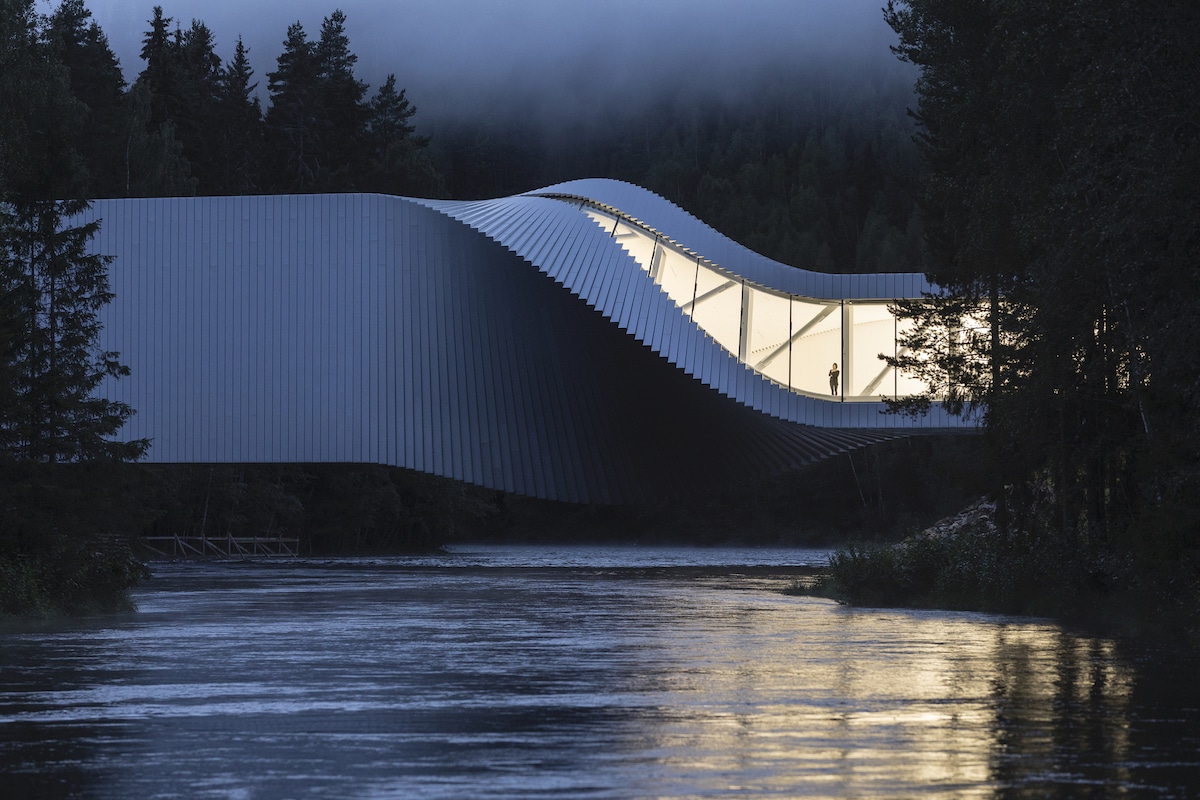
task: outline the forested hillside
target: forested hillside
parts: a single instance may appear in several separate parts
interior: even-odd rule
[[[280,33],[282,48],[266,76],[255,75],[237,32],[214,33],[199,19],[184,25],[157,6],[148,8],[140,64],[121,68],[83,0],[66,0],[47,18],[45,37],[69,72],[72,95],[89,110],[74,139],[87,174],[83,190],[88,197],[363,191],[459,199],[503,196],[578,177],[609,177],[636,183],[663,195],[741,243],[788,264],[825,271],[907,271],[923,269],[922,228],[914,187],[919,165],[907,108],[912,102],[912,72],[900,69],[842,74],[818,65],[782,64],[754,79],[736,94],[665,88],[592,110],[587,117],[494,115],[489,108],[438,120],[422,129],[416,106],[395,74],[373,88],[359,77],[344,14],[334,9],[314,33],[296,22]]]

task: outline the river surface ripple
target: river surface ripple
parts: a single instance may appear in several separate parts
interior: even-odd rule
[[[860,609],[780,593],[807,566],[825,564],[826,551],[744,549],[463,547],[444,555],[419,558],[154,563],[152,580],[136,592],[138,612],[66,623],[0,628],[0,797],[88,798],[859,797],[1192,797],[1200,793],[1200,696],[1194,659],[1070,631],[1048,621],[965,613]]]

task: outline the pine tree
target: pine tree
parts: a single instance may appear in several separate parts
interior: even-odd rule
[[[319,187],[325,191],[354,190],[356,178],[361,174],[366,163],[366,131],[370,110],[364,99],[368,86],[353,75],[357,56],[351,51],[345,29],[345,14],[336,10],[324,19],[319,38],[314,49],[321,114],[320,159],[324,168]]]
[[[251,194],[258,190],[259,185],[263,143],[263,119],[259,100],[253,93],[258,84],[251,82],[253,73],[243,41],[238,37],[234,56],[220,74],[216,121],[219,132],[218,167],[213,193],[230,194]]]
[[[79,225],[70,220],[88,207],[80,198],[85,176],[74,142],[87,108],[71,97],[69,71],[55,60],[55,47],[46,44],[30,2],[0,4],[0,56],[5,62],[0,70],[0,105],[7,111],[0,135],[0,308],[0,375],[6,402],[0,408],[0,449],[10,457],[37,462],[135,458],[145,449],[145,443],[119,444],[110,440],[132,411],[128,407],[92,396],[103,377],[126,374],[114,353],[94,353],[101,309],[111,298],[107,283],[107,258],[88,253],[88,242],[98,229],[98,223]]]
[[[417,110],[408,100],[404,89],[396,90],[396,77],[390,73],[371,101],[368,134],[371,156],[370,167],[362,182],[362,190],[394,194],[427,197],[440,196],[444,191],[444,186],[425,150],[430,139],[416,135],[412,119]]]
[[[144,35],[140,57],[146,63],[137,81],[144,86],[150,99],[150,116],[146,127],[153,130],[165,122],[174,120],[181,102],[179,94],[179,42],[170,32],[171,17],[164,16],[162,7],[155,5],[153,9],[153,17],[149,21],[151,28]]]
[[[217,165],[220,160],[221,133],[214,124],[221,93],[221,58],[216,54],[213,34],[203,22],[193,20],[190,28],[180,34],[177,51],[179,104],[171,121],[175,124],[186,157],[196,178],[198,190],[205,194],[212,194],[211,188],[217,181]]]
[[[10,204],[4,215],[9,235],[0,257],[0,285],[8,302],[10,316],[8,353],[16,367],[15,401],[3,426],[6,451],[20,459],[48,463],[97,460],[136,460],[148,446],[146,441],[118,442],[111,439],[133,412],[127,405],[94,396],[103,378],[129,375],[114,352],[94,353],[95,343],[100,331],[99,312],[113,297],[108,288],[107,268],[112,258],[88,252],[88,243],[98,230],[99,222],[73,226],[69,218],[87,209],[87,201],[27,200]]]
[[[196,183],[180,130],[180,121],[183,116],[185,79],[182,56],[183,34],[179,30],[173,36],[169,29],[172,18],[163,16],[162,6],[154,6],[150,30],[144,34],[141,58],[147,63],[127,96],[127,118],[124,141],[124,195],[129,196],[184,196],[196,194]]]
[[[121,160],[113,155],[123,150],[127,113],[124,98],[125,82],[116,58],[109,46],[106,38],[82,0],[64,0],[48,19],[47,36],[57,59],[68,68],[71,94],[88,108],[86,119],[77,130],[75,144],[88,169],[88,195],[95,197],[117,197],[125,190]]]
[[[267,188],[287,192],[303,192],[315,190],[324,165],[320,162],[321,144],[320,140],[322,115],[318,84],[318,69],[314,45],[309,41],[301,24],[297,22],[289,26],[283,52],[277,57],[277,70],[268,73],[268,85],[271,102],[265,118],[267,147],[271,156],[266,168],[270,177]]]

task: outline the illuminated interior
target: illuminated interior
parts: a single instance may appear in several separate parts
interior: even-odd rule
[[[917,394],[925,390],[925,384],[888,366],[879,355],[896,356],[900,323],[888,310],[889,299],[863,300],[817,299],[788,294],[749,281],[620,214],[586,202],[580,208],[623,247],[671,300],[717,343],[758,374],[794,392],[844,401],[869,401]],[[839,371],[836,392],[831,387],[830,370],[836,362]]]

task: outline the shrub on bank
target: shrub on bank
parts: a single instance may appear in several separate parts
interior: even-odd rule
[[[814,592],[858,605],[938,607],[1026,614],[1051,614],[1064,611],[1072,595],[1068,587],[1077,582],[1082,565],[1057,556],[1049,557],[1044,549],[1033,550],[1016,536],[1001,535],[977,525],[967,525],[947,534],[922,534],[888,546],[849,545],[836,551],[831,558],[829,573],[817,582]]]
[[[828,572],[808,588],[794,587],[796,593],[815,594],[855,605],[874,606],[944,608],[1056,617],[1104,625],[1127,633],[1184,636],[1196,641],[1200,628],[1200,572],[1181,562],[1153,563],[1138,560],[1133,554],[1034,533],[998,530],[991,520],[990,507],[981,502],[957,517],[893,545],[880,546],[852,544],[838,549],[831,558]]]
[[[106,462],[59,464],[43,464],[0,460],[0,615],[77,614],[130,608],[129,590],[148,574],[133,550],[133,538],[147,514],[139,499],[139,485],[130,467]]]
[[[148,575],[146,567],[134,554],[127,541],[96,539],[82,541],[60,540],[52,547],[29,553],[0,552],[0,615],[70,615],[131,609],[129,591]]]

